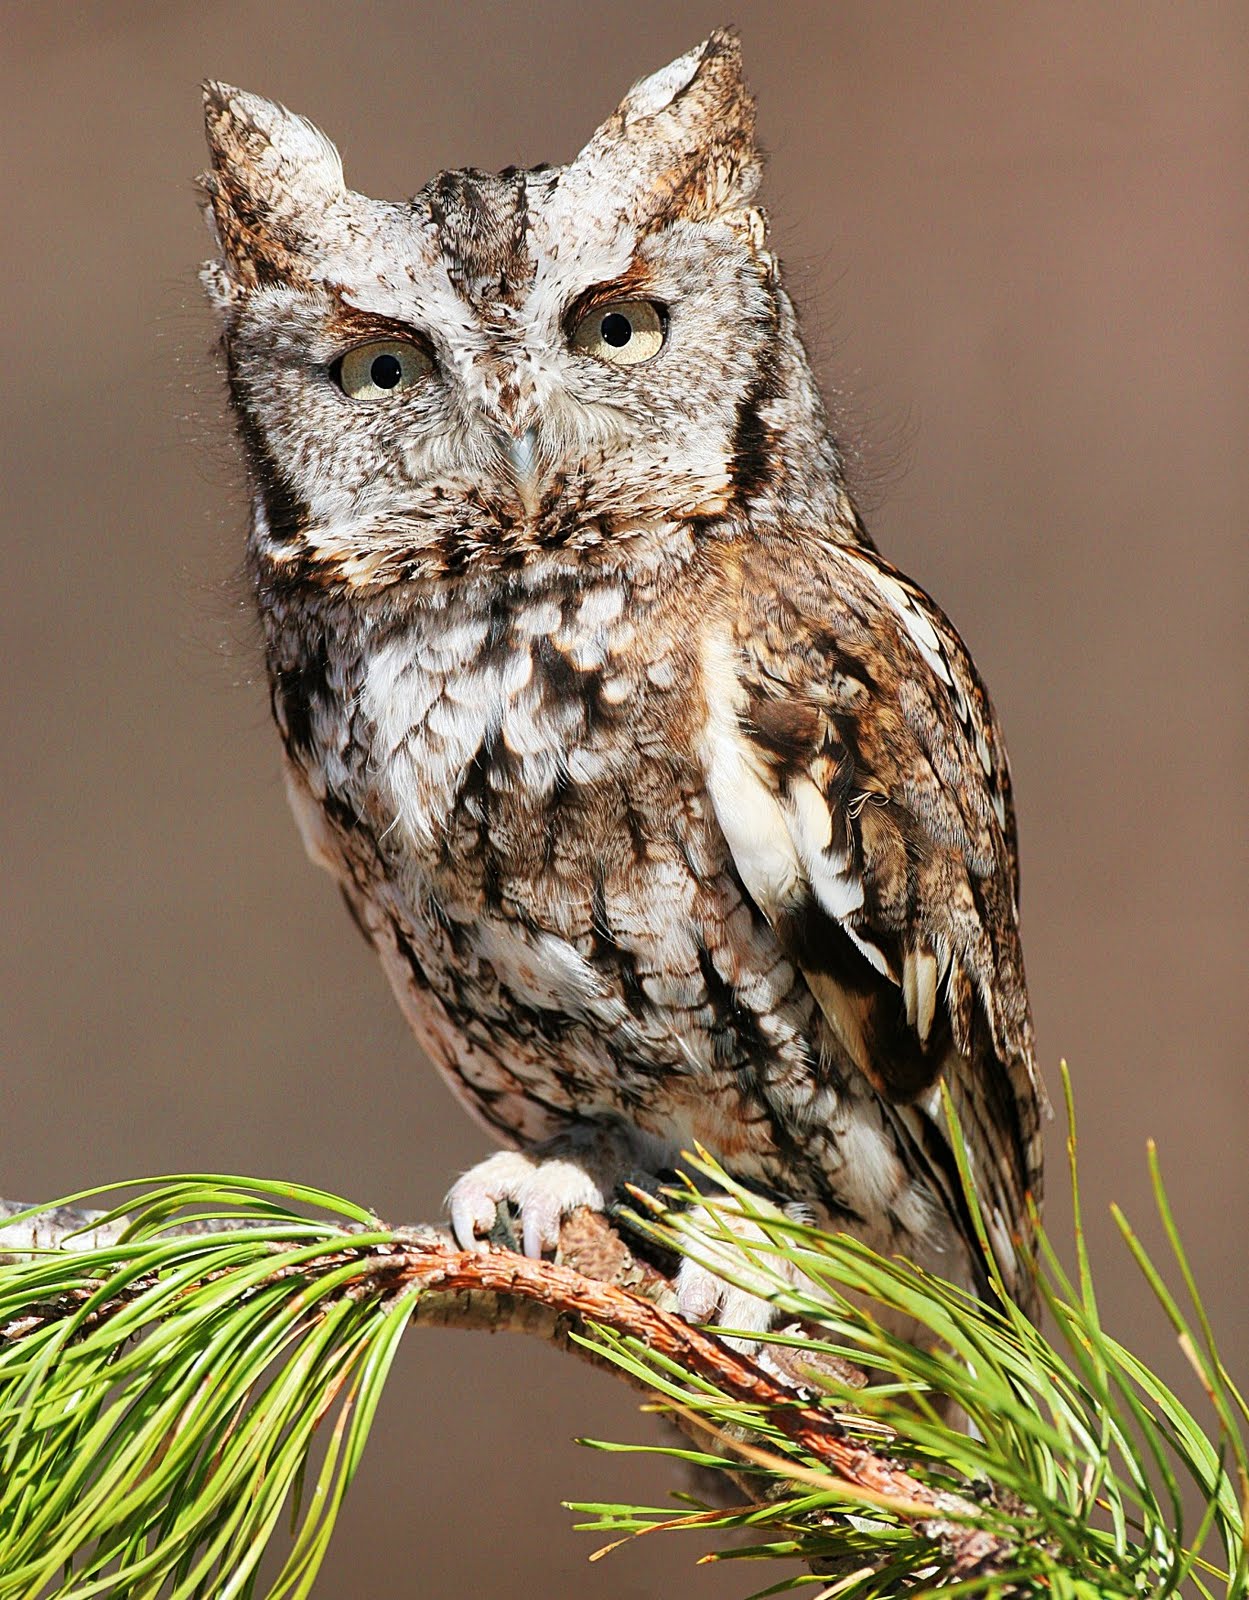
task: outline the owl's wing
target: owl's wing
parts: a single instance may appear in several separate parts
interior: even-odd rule
[[[838,1041],[890,1109],[891,1119],[961,1232],[970,1230],[942,1114],[938,1084],[947,1081],[975,1163],[975,1181],[996,1256],[1012,1293],[1029,1298],[1018,1251],[1027,1234],[1025,1194],[1040,1199],[1042,1090],[1038,1080],[1017,923],[1017,858],[1008,766],[994,710],[962,643],[935,603],[871,550],[821,542],[769,564],[768,580],[744,572],[732,619],[709,637],[704,666],[710,713],[704,756],[711,798],[743,884],[805,977]]]

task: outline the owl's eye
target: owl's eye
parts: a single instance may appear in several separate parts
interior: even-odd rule
[[[354,400],[377,402],[411,388],[431,370],[431,362],[424,352],[414,344],[395,340],[378,340],[349,349],[335,364],[332,373],[344,393]]]
[[[665,320],[661,308],[650,302],[639,300],[600,305],[579,320],[572,333],[572,343],[575,349],[612,365],[629,366],[651,360],[663,346],[665,335]]]

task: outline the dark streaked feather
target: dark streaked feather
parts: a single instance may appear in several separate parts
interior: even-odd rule
[[[740,741],[740,766],[776,805],[755,800],[754,837],[784,827],[796,867],[792,884],[775,877],[755,892],[787,953],[802,971],[838,1040],[884,1100],[934,1193],[965,1234],[969,1223],[954,1181],[937,1084],[946,1081],[975,1159],[977,1185],[996,1252],[1011,1290],[1026,1294],[1014,1244],[1027,1236],[1027,1194],[1040,1200],[1042,1103],[1018,933],[1016,841],[1008,770],[997,722],[983,686],[951,624],[927,596],[871,551],[842,545],[769,542],[757,576],[747,560],[731,648],[734,718],[729,737]],[[740,829],[735,852],[750,884],[752,844]]]

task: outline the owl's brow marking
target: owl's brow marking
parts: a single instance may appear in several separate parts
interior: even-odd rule
[[[564,314],[563,321],[566,333],[570,333],[579,321],[599,306],[625,300],[652,299],[666,323],[668,307],[651,296],[652,272],[646,264],[635,258],[634,263],[624,272],[610,280],[596,284],[584,290],[573,299]]]
[[[338,290],[333,318],[334,329],[341,339],[344,350],[368,342],[387,339],[414,344],[433,362],[436,358],[433,342],[423,328],[409,322],[388,318],[378,314],[356,310],[342,300],[343,289]]]

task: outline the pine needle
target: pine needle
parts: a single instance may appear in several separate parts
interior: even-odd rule
[[[1036,1276],[1053,1334],[1043,1335],[1008,1303],[989,1305],[907,1263],[776,1214],[698,1151],[687,1162],[702,1206],[665,1205],[632,1219],[637,1230],[764,1295],[802,1332],[770,1332],[765,1343],[849,1362],[873,1379],[866,1389],[809,1365],[809,1390],[776,1406],[741,1381],[728,1393],[720,1365],[696,1372],[628,1330],[655,1324],[621,1317],[613,1328],[584,1311],[574,1338],[649,1391],[648,1410],[666,1410],[698,1435],[688,1446],[586,1442],[601,1450],[645,1451],[733,1479],[728,1508],[575,1503],[584,1526],[617,1542],[653,1532],[725,1538],[707,1558],[807,1564],[762,1593],[816,1588],[823,1600],[940,1595],[1088,1600],[1183,1595],[1249,1600],[1247,1404],[1222,1363],[1151,1152],[1152,1189],[1181,1288],[1174,1290],[1119,1211],[1120,1233],[1201,1385],[1202,1421],[1104,1325],[1080,1213],[1074,1124],[1069,1143],[1076,1222],[1074,1279],[1041,1229]],[[404,1334],[424,1292],[386,1266],[413,1241],[345,1200],[300,1186],[200,1175],[83,1192],[109,1206],[79,1240],[0,1261],[0,1600],[80,1600],[106,1595],[146,1600],[296,1600],[310,1593]],[[831,1470],[821,1437],[868,1452],[914,1491],[892,1496]],[[471,1258],[499,1268],[494,1294],[541,1294],[541,1268],[506,1257]],[[910,1318],[926,1337],[915,1345],[887,1331]],[[639,1305],[618,1289],[583,1304]],[[788,1422],[800,1403],[817,1425],[803,1433]],[[49,1239],[54,1209],[25,1213]],[[734,1227],[745,1217],[758,1236],[744,1247]],[[957,1124],[947,1104],[961,1169],[967,1173]],[[565,1289],[587,1281],[551,1266]],[[672,1352],[698,1343],[687,1328]]]

